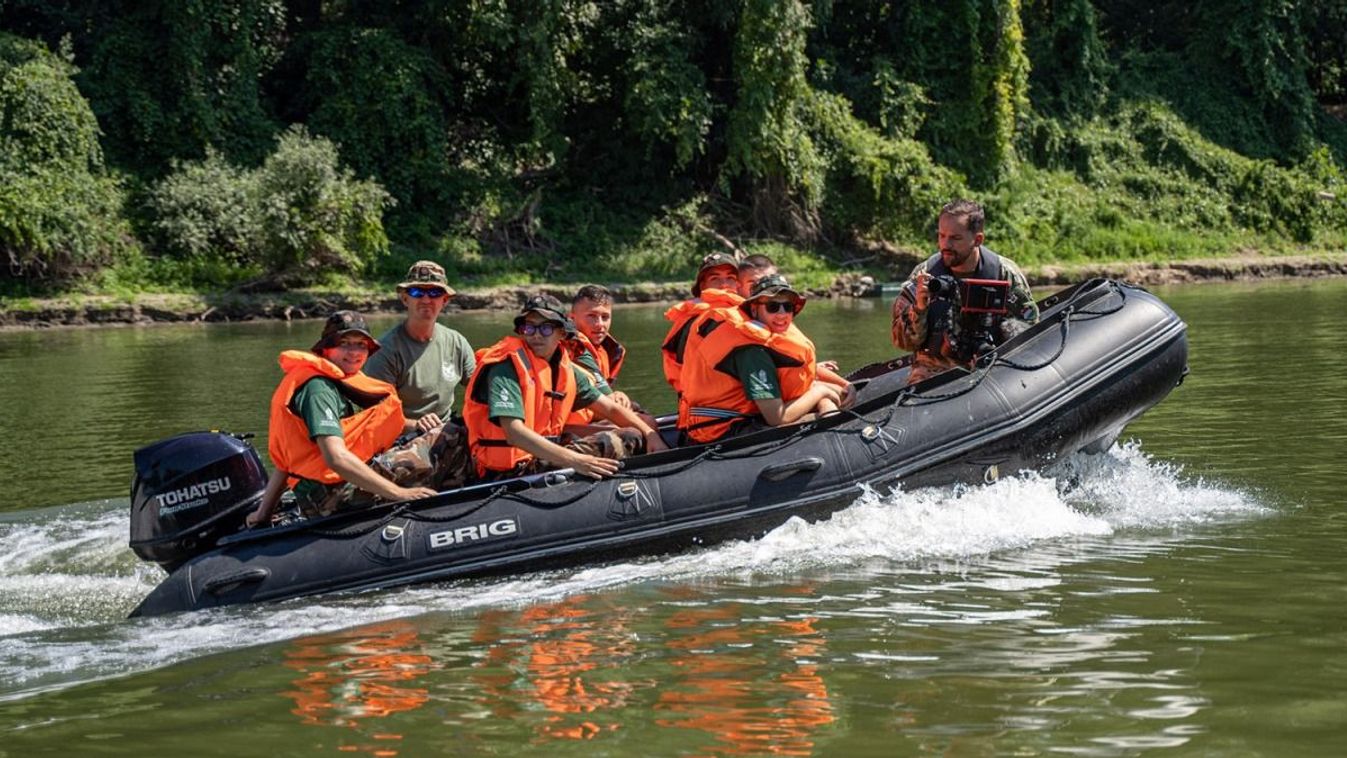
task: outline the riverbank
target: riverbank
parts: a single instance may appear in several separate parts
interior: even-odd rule
[[[281,293],[141,294],[128,297],[105,295],[75,295],[56,298],[0,298],[0,330],[163,323],[248,321],[262,319],[286,320],[322,317],[337,309],[351,309],[372,314],[400,311],[402,305],[393,293],[355,290],[342,292],[301,290]],[[1060,286],[1095,277],[1108,277],[1145,285],[1347,276],[1347,252],[1298,256],[1272,256],[1250,255],[1168,262],[1124,262],[1048,265],[1026,268],[1025,273],[1034,287]],[[505,287],[482,290],[459,290],[448,310],[514,310],[530,295],[543,290],[566,300],[574,287],[569,286]],[[672,302],[691,296],[685,283],[647,283],[612,287],[615,299],[621,303]],[[849,274],[839,276],[829,288],[809,291],[814,297],[858,297],[878,295],[880,285],[872,276]]]

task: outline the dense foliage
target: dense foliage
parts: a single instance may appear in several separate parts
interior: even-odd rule
[[[1347,158],[1347,0],[687,0],[431,0],[427,2],[328,0],[0,0],[0,248],[3,280],[68,284],[111,269],[120,283],[187,286],[215,282],[222,271],[303,283],[324,272],[392,276],[410,259],[433,254],[469,283],[601,277],[614,280],[687,276],[699,252],[735,245],[789,257],[802,271],[830,271],[876,239],[908,249],[926,247],[936,209],[953,196],[968,195],[989,205],[990,235],[1001,249],[1030,263],[1093,258],[1162,258],[1313,246],[1340,249],[1347,238],[1342,176]]]

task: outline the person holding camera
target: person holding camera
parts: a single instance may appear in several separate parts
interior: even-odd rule
[[[938,221],[938,252],[914,268],[893,304],[891,336],[894,346],[914,353],[909,380],[909,385],[954,367],[970,368],[978,357],[1038,321],[1039,312],[1025,277],[1013,262],[983,246],[985,213],[981,205],[961,198],[943,206]]]

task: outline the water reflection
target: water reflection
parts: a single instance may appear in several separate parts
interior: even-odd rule
[[[672,654],[670,664],[676,673],[655,704],[658,726],[700,731],[713,739],[704,754],[719,755],[812,755],[817,729],[834,721],[828,690],[816,663],[823,651],[824,641],[813,617],[798,619],[751,619],[744,606],[733,603],[689,608],[674,614],[666,623],[669,630],[679,635],[667,642]]]
[[[441,667],[423,651],[418,628],[405,621],[395,620],[344,632],[297,639],[283,650],[283,665],[301,674],[283,694],[294,701],[292,712],[306,725],[357,727],[363,720],[383,719],[395,714],[417,709],[428,703],[429,693],[421,679]],[[384,733],[375,736],[382,740],[401,740],[400,734]],[[395,755],[396,751],[381,747],[373,751],[377,755]]]

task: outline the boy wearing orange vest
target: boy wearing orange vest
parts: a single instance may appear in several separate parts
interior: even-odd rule
[[[666,448],[658,433],[629,409],[619,405],[597,389],[587,373],[577,369],[561,342],[576,331],[556,298],[546,295],[531,296],[515,319],[515,334],[477,352],[477,368],[469,383],[464,403],[464,421],[468,429],[469,447],[480,478],[496,479],[532,473],[549,466],[570,468],[583,475],[598,478],[615,474],[619,467],[617,458],[644,451],[655,452]],[[591,408],[598,417],[610,420],[621,429],[594,435],[603,439],[582,438],[563,445],[561,436],[570,413],[576,408]]]
[[[565,341],[564,346],[575,364],[590,374],[597,389],[616,403],[627,408],[634,408],[629,396],[612,387],[624,363],[626,348],[613,337],[610,331],[612,320],[612,295],[608,289],[599,285],[586,285],[578,290],[573,299],[569,316],[576,329],[574,337]],[[592,408],[580,408],[572,411],[566,425],[584,425],[592,422],[594,415]]]
[[[671,327],[662,344],[663,366],[666,379],[674,390],[681,396],[683,389],[681,378],[690,328],[696,318],[715,308],[735,308],[744,301],[738,293],[739,264],[734,256],[724,253],[711,253],[703,259],[692,289],[693,298],[677,304],[666,311],[665,318],[671,322]]]
[[[293,489],[302,511],[324,516],[355,496],[357,490],[386,501],[409,500],[435,495],[435,490],[423,486],[402,487],[379,474],[366,462],[391,446],[410,425],[402,413],[402,405],[393,386],[360,373],[370,353],[380,349],[361,315],[352,311],[337,311],[327,320],[321,337],[310,351],[287,350],[279,356],[284,375],[271,400],[269,428],[269,453],[275,466],[257,510],[247,517],[249,527],[267,523],[287,486]]]

